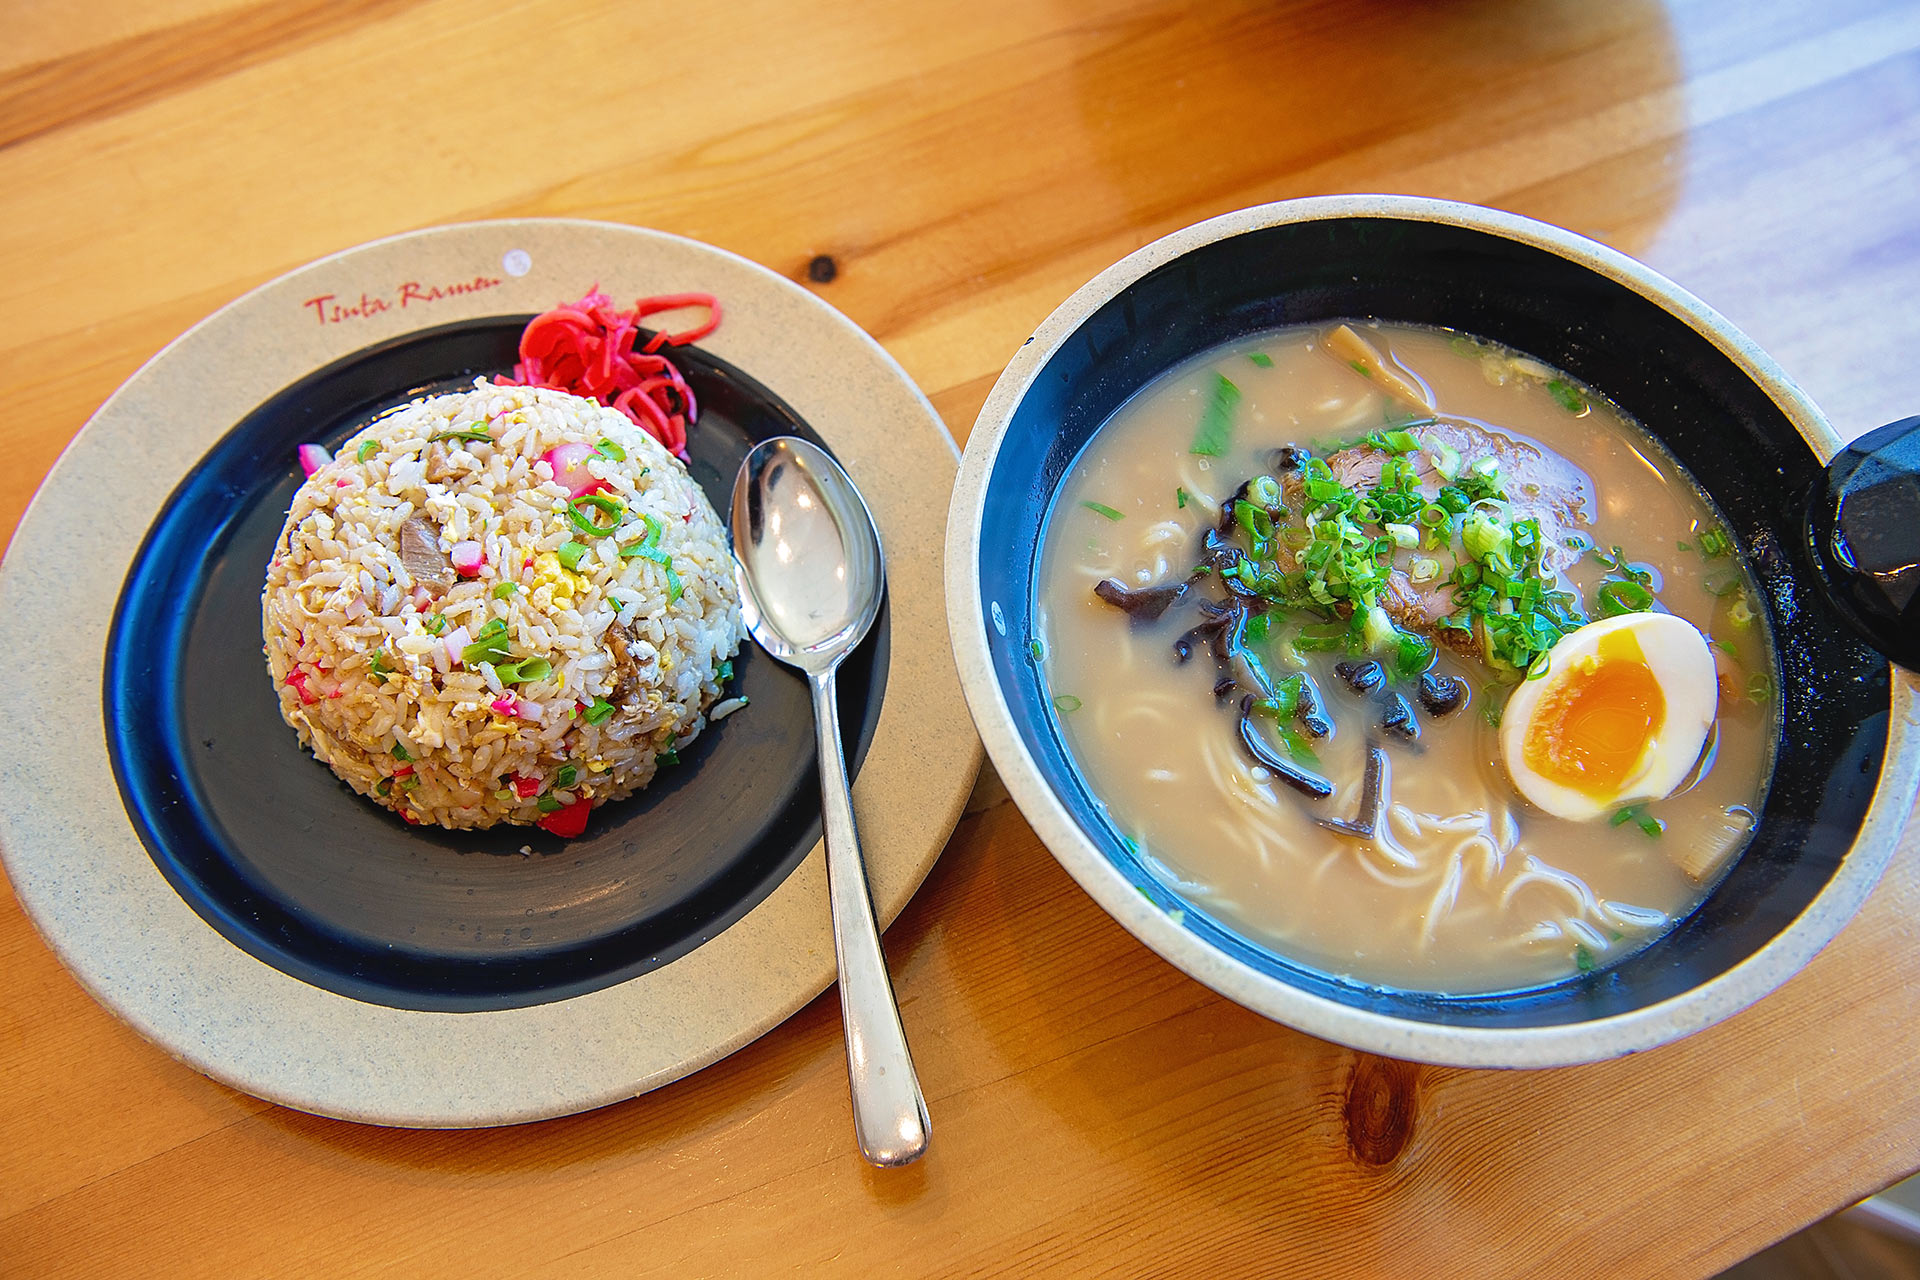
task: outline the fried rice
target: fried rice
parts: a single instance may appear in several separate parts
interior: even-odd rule
[[[644,786],[700,732],[722,691],[743,630],[726,535],[710,503],[676,458],[619,412],[564,392],[476,383],[473,390],[416,400],[380,417],[345,442],[297,491],[268,569],[262,607],[265,651],[283,715],[305,745],[356,791],[412,821],[460,829],[535,822],[576,834],[588,807],[621,798]]]

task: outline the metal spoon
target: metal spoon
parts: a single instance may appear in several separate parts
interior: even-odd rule
[[[745,457],[734,483],[731,515],[735,569],[749,634],[772,657],[805,673],[811,689],[817,735],[829,890],[856,1136],[863,1157],[877,1166],[904,1165],[923,1155],[929,1139],[929,1119],[908,1048],[882,950],[855,825],[837,710],[835,670],[867,633],[879,611],[885,576],[882,552],[870,514],[852,481],[832,457],[800,438],[780,437],[760,442]]]

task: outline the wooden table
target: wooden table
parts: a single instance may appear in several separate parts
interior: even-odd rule
[[[96,5],[4,0],[0,32],[0,530],[8,531],[57,451],[115,385],[182,328],[252,285],[324,252],[408,228],[491,215],[571,214],[657,226],[709,240],[813,283],[903,361],[962,440],[1004,359],[1068,291],[1126,251],[1201,216],[1280,197],[1348,190],[1408,191],[1489,203],[1571,226],[1648,260],[1742,324],[1853,434],[1920,407],[1920,7],[1872,0],[1297,2],[1185,6],[1137,1],[691,5],[435,0],[124,0]],[[626,1105],[517,1130],[461,1133],[394,1132],[311,1118],[232,1093],[175,1064],[88,999],[0,894],[0,1274],[158,1276],[964,1274],[1126,1275],[1704,1275],[1920,1166],[1920,835],[1914,830],[1862,915],[1801,977],[1754,1009],[1679,1046],[1591,1068],[1500,1075],[1383,1063],[1294,1033],[1219,999],[1140,948],[1072,886],[990,780],[888,944],[936,1127],[932,1154],[906,1172],[864,1168],[850,1143],[837,1007],[831,995],[719,1066]]]

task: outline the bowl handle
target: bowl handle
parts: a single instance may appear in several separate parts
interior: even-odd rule
[[[1838,452],[1815,487],[1808,510],[1809,537],[1825,590],[1842,615],[1866,641],[1898,665],[1920,671],[1920,415],[1897,421],[1862,436]]]

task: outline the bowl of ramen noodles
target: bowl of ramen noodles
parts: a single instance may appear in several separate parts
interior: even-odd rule
[[[1920,706],[1900,648],[1861,626],[1841,578],[1891,554],[1860,527],[1875,505],[1852,502],[1853,544],[1816,510],[1852,450],[1767,355],[1706,306],[1636,261],[1559,228],[1478,207],[1405,197],[1353,196],[1291,201],[1232,213],[1173,234],[1120,261],[1063,303],[1008,365],[971,434],[950,514],[947,571],[951,624],[967,697],[991,757],[1026,817],[1075,881],[1147,946],[1223,995],[1301,1030],[1371,1052],[1450,1065],[1527,1067],[1593,1061],[1662,1044],[1723,1019],[1784,983],[1847,923],[1889,860],[1920,776]],[[1904,578],[1869,578],[1895,600],[1887,634],[1912,636]]]

